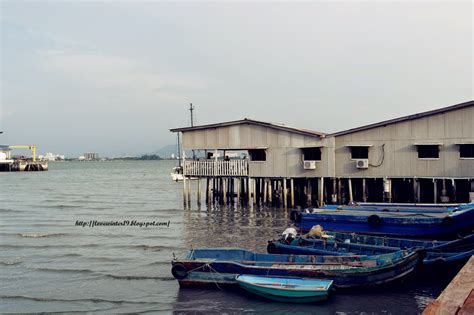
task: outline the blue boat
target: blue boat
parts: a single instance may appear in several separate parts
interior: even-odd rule
[[[343,210],[317,209],[311,213],[301,213],[293,216],[298,222],[301,230],[305,232],[309,230],[315,225],[322,225],[326,230],[335,231],[362,233],[394,236],[413,237],[426,237],[457,234],[462,231],[468,230],[474,228],[474,203],[459,206],[456,210],[449,213],[415,213],[363,211],[353,210],[349,211]]]
[[[450,213],[454,212],[458,210],[460,206],[464,206],[468,204],[431,204],[409,203],[381,203],[353,202],[347,205],[326,205],[320,208],[322,209],[335,210],[348,210],[365,211],[388,212],[416,213]]]
[[[415,247],[424,248],[427,252],[426,256],[423,260],[424,265],[429,265],[435,263],[460,262],[464,261],[474,253],[474,233],[465,237],[449,241],[435,241],[399,239],[373,236],[350,234],[325,232],[330,238],[325,239],[319,238],[313,238],[304,236],[289,240],[282,238],[275,241],[269,241],[267,248],[268,253],[279,254],[320,255],[374,255],[394,252],[402,249]]]
[[[453,263],[464,264],[470,257],[474,255],[474,249],[458,252],[442,252],[428,251],[425,258],[423,260],[423,264],[428,266],[439,265],[444,265],[448,263]]]
[[[333,280],[296,278],[290,278],[272,277],[248,275],[238,275],[236,278],[238,285],[243,289],[251,293],[264,298],[280,302],[303,303],[322,301],[327,299],[329,291],[333,283]]]
[[[329,256],[261,254],[240,249],[213,248],[209,249],[197,249],[189,251],[185,259],[176,259],[172,261],[172,274],[179,282],[181,286],[236,285],[236,276],[241,274],[278,277],[294,277],[333,280],[335,287],[340,288],[354,287],[383,284],[402,278],[414,271],[419,262],[421,251],[418,249],[402,250],[382,255],[368,256]]]

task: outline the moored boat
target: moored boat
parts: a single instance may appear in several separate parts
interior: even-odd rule
[[[401,239],[362,235],[325,232],[328,238],[315,238],[307,236],[295,237],[297,238],[289,240],[283,238],[268,242],[267,251],[274,254],[322,255],[375,255],[394,252],[403,249],[417,247],[426,249],[426,256],[423,260],[424,265],[429,265],[434,263],[461,262],[467,260],[474,252],[474,233],[465,237],[449,241],[436,241]]]
[[[329,291],[333,283],[332,280],[285,277],[272,277],[248,275],[238,275],[235,280],[241,288],[251,293],[270,300],[282,302],[301,303],[307,303],[321,301],[327,299]]]
[[[350,210],[363,211],[390,212],[415,213],[448,213],[455,212],[461,206],[467,204],[434,204],[412,203],[379,203],[357,202],[353,202],[347,205],[325,205],[320,209],[335,210],[345,210],[352,211]]]
[[[354,210],[349,211],[343,210],[316,209],[313,213],[303,213],[291,215],[298,220],[300,228],[303,232],[307,231],[317,224],[323,226],[328,230],[335,231],[374,234],[391,236],[416,237],[430,237],[434,236],[458,234],[460,232],[474,228],[474,202],[466,205],[462,205],[458,207],[450,213],[406,213],[388,212],[362,211]]]
[[[422,252],[418,249],[402,250],[382,255],[368,256],[330,256],[261,254],[239,249],[213,248],[209,249],[196,249],[189,251],[185,259],[176,259],[172,261],[172,274],[179,282],[181,286],[219,285],[223,284],[236,285],[236,276],[240,274],[283,277],[299,277],[317,279],[333,280],[335,287],[342,288],[384,284],[401,278],[412,272],[418,264]]]

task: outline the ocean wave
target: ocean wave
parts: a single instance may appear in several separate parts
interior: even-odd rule
[[[122,304],[126,303],[133,304],[149,304],[150,302],[131,301],[123,300],[111,300],[95,298],[68,299],[51,298],[45,297],[33,297],[18,295],[0,295],[0,299],[23,299],[44,302],[84,302],[103,303]]]
[[[82,255],[75,253],[70,253],[62,255],[62,257],[81,257]]]
[[[16,265],[22,263],[22,261],[18,259],[9,260],[5,259],[1,260],[0,261],[0,265],[7,266],[11,266]]]
[[[22,213],[23,211],[11,209],[0,209],[0,213]]]
[[[170,265],[170,262],[168,261],[158,261],[154,262],[147,264],[147,266],[157,266]]]
[[[136,276],[120,275],[104,274],[103,276],[105,277],[114,279],[119,280],[153,280],[170,281],[175,280],[174,277],[170,277],[156,276],[157,277],[149,276]]]
[[[101,246],[103,245],[98,244],[94,244],[74,245],[23,245],[3,244],[0,244],[0,249],[43,249],[54,248],[58,249],[62,248],[66,249],[77,248],[93,248]]]
[[[182,250],[183,248],[172,246],[152,245],[146,245],[140,244],[142,245],[120,245],[115,247],[120,248],[134,249],[149,250],[154,251],[169,250]]]
[[[96,272],[92,270],[88,269],[63,269],[45,268],[34,268],[34,270],[39,271],[46,272],[65,273],[80,273],[95,274]]]
[[[18,233],[19,236],[27,238],[38,238],[55,237],[64,236],[68,234],[64,233]]]

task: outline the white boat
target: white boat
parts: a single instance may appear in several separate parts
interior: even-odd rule
[[[173,168],[171,174],[170,174],[173,181],[177,181],[176,182],[184,180],[183,179],[183,170],[181,166],[178,166]]]
[[[171,173],[170,173],[172,180],[177,182],[179,181],[183,181],[184,176],[183,175],[183,168],[180,166],[178,166],[173,168]],[[187,180],[195,180],[199,178],[193,177],[188,177]]]

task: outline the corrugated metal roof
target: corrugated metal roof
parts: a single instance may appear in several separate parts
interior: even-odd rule
[[[241,120],[239,120],[212,124],[189,127],[170,129],[171,132],[184,132],[197,130],[210,129],[221,127],[231,126],[235,125],[248,124],[257,125],[270,128],[308,136],[317,137],[323,137],[327,134],[321,132],[313,131],[291,127],[282,124],[278,124],[245,118]]]
[[[330,136],[339,136],[366,130],[384,126],[405,121],[412,120],[429,116],[438,114],[442,114],[449,111],[456,110],[472,106],[474,106],[474,101],[472,100],[467,102],[466,102],[434,110],[419,113],[401,117],[376,123],[354,128],[334,133],[327,135]]]

